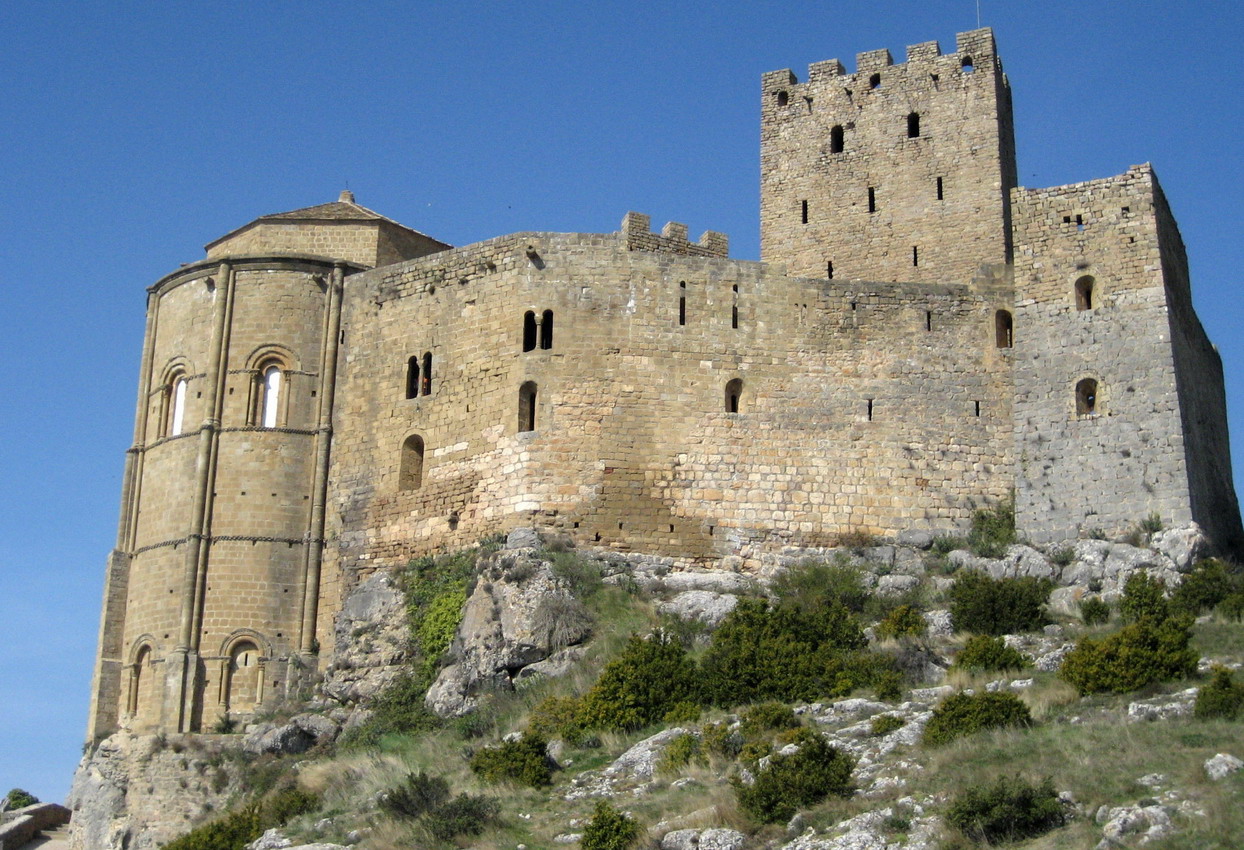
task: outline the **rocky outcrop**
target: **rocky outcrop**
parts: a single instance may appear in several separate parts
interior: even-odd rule
[[[488,557],[481,565],[479,577],[464,610],[462,620],[450,651],[452,662],[441,670],[426,697],[426,705],[440,717],[450,717],[468,713],[477,707],[479,695],[493,690],[509,690],[525,668],[544,661],[561,650],[582,643],[591,633],[591,616],[536,549],[525,545],[503,550]]]
[[[335,648],[332,663],[327,667],[321,689],[323,694],[341,703],[351,704],[372,697],[387,687],[400,674],[400,666],[408,657],[409,636],[405,615],[405,596],[389,573],[376,573],[363,580],[346,596],[334,625]]]

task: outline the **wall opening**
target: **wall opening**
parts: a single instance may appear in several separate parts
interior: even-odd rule
[[[926,327],[926,331],[931,332],[932,328],[932,311],[926,311],[925,314],[926,321],[925,323]]]
[[[867,401],[867,417],[868,421],[873,421],[874,404],[874,400],[870,398]]]
[[[735,414],[741,412],[741,400],[743,389],[743,383],[741,379],[736,378],[731,380],[726,384],[725,391],[725,412]]]
[[[398,484],[400,490],[413,490],[421,487],[423,478],[425,451],[424,439],[418,434],[408,436],[403,443],[401,450]]]
[[[680,281],[679,285],[680,289],[679,306],[679,326],[685,326],[687,317],[686,304],[686,292],[687,286],[685,281]]]
[[[880,73],[873,73],[869,79],[869,85],[870,89],[877,89],[881,87],[882,82]]]
[[[974,73],[974,62],[971,56],[964,56],[961,61],[961,70],[965,73]]]
[[[978,400],[974,401],[975,413],[975,417],[980,417],[981,411],[981,402]]]
[[[776,102],[779,107],[784,107],[788,105],[789,101],[789,93],[785,90],[776,91]]]
[[[266,428],[275,428],[278,424],[278,416],[282,379],[281,369],[275,363],[264,368],[262,372],[261,427]]]
[[[832,280],[834,277],[834,265],[832,261],[827,261],[827,278]]]
[[[868,208],[870,213],[875,213],[877,208],[876,203],[875,187],[868,187]]]
[[[1075,389],[1076,411],[1077,415],[1084,416],[1094,415],[1098,413],[1098,384],[1096,380],[1091,378],[1085,378],[1078,382]]]
[[[944,200],[944,193],[943,178],[939,176],[936,179],[936,197],[938,201]]]
[[[260,654],[255,644],[248,641],[243,641],[236,644],[231,651],[225,686],[225,698],[226,712],[253,712],[259,702],[262,670],[260,663]]]
[[[1011,348],[1013,345],[1013,319],[1012,315],[1008,310],[996,310],[995,317],[995,340],[997,348]]]
[[[523,337],[522,350],[525,352],[535,350],[537,343],[537,323],[534,311],[528,311],[524,314],[523,327]]]
[[[411,356],[408,360],[405,387],[405,398],[412,399],[418,397],[420,386],[420,365],[418,356]]]
[[[431,394],[432,388],[432,353],[426,352],[423,356],[423,366],[421,380],[421,394],[426,396]]]
[[[1093,310],[1094,306],[1094,297],[1095,279],[1090,275],[1081,276],[1074,285],[1076,308],[1079,311]]]
[[[172,386],[171,413],[167,432],[169,436],[178,436],[183,432],[186,396],[188,385],[188,381],[184,375],[178,375],[175,379]]]
[[[522,383],[519,392],[518,428],[519,433],[536,431],[537,389],[537,384],[531,381]]]
[[[154,684],[154,671],[152,667],[153,654],[150,645],[144,645],[139,650],[133,667],[131,691],[129,696],[128,713],[141,721],[154,719],[155,713]]]
[[[913,267],[918,267],[919,263],[919,259],[918,246],[912,246],[912,263]]]
[[[553,310],[545,310],[542,315],[540,341],[540,348],[543,350],[550,350],[553,346]]]
[[[801,203],[801,221],[803,224],[807,224],[809,220],[808,209],[808,201],[804,199]]]
[[[921,135],[920,120],[920,114],[913,112],[907,116],[907,136],[910,138],[916,138]]]
[[[830,132],[830,147],[829,151],[831,154],[842,153],[844,150],[844,128],[840,125],[835,125]]]

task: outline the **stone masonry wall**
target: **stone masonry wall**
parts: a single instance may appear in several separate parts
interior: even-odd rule
[[[1014,146],[1009,87],[989,29],[959,34],[956,53],[942,56],[936,41],[908,47],[906,64],[893,65],[886,49],[859,54],[856,74],[847,74],[838,59],[813,64],[806,82],[799,83],[789,69],[765,74],[762,81],[761,128],[761,259],[786,264],[791,275],[839,279],[942,282],[971,280],[982,264],[1007,262],[1010,257],[1008,192],[1015,184]],[[842,132],[841,151],[835,151],[835,127]],[[918,116],[918,129],[909,126],[909,116]]]

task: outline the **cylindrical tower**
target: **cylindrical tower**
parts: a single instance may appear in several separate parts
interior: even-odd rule
[[[134,444],[128,452],[117,546],[110,560],[89,737],[98,738],[123,725],[135,731],[205,731],[225,717],[244,718],[289,688],[314,662],[321,556],[342,286],[348,273],[446,247],[358,206],[347,193],[336,203],[262,218],[208,245],[208,259],[179,269],[150,287]]]

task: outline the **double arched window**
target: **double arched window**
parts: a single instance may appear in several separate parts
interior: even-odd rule
[[[287,423],[291,389],[289,380],[292,370],[288,356],[282,352],[269,349],[254,356],[251,361],[251,388],[247,419],[249,426],[267,429],[284,428]]]
[[[535,311],[527,311],[524,316],[523,331],[523,342],[522,351],[527,352],[538,348],[542,350],[551,350],[553,346],[553,310],[545,310],[538,318]]]

